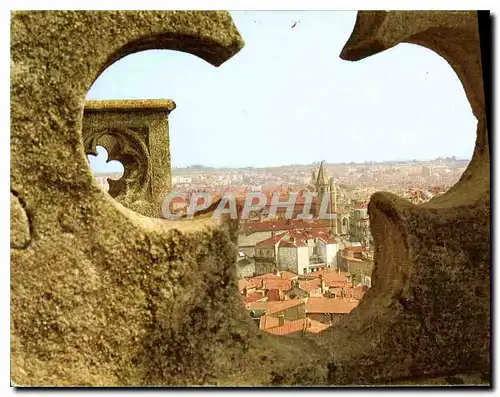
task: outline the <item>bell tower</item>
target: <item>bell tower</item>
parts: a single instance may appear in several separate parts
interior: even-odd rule
[[[324,200],[328,200],[327,214],[330,214],[334,212],[333,203],[332,193],[333,193],[332,187],[332,183],[333,179],[328,178],[328,175],[326,170],[325,161],[323,160],[320,164],[317,174],[315,185],[315,189],[317,193],[316,203],[315,208],[315,216],[318,217],[320,213],[321,205]],[[337,234],[337,221],[333,218],[330,222],[331,229],[333,234]]]
[[[329,190],[329,185],[327,173],[324,165],[325,161],[323,160],[320,164],[317,174],[315,184],[316,192],[318,192],[318,196],[322,195],[324,193]]]

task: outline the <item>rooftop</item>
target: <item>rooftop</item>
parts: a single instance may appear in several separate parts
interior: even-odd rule
[[[275,289],[283,291],[290,289],[292,282],[291,284],[291,279],[261,279],[262,281],[261,288],[267,289],[272,290],[270,289]]]
[[[244,290],[246,288],[254,288],[255,286],[251,279],[247,279],[243,278],[238,280],[238,288],[240,292]]]
[[[293,279],[298,277],[298,275],[292,272],[288,271],[280,271],[279,274],[272,273],[268,273],[263,275],[259,275],[252,278],[255,280],[256,279]]]
[[[250,304],[250,303],[258,301],[265,298],[264,297],[261,293],[250,293],[246,295],[248,296],[243,296],[243,299],[246,304]]]
[[[306,313],[319,313],[344,314],[349,313],[358,305],[359,301],[357,300],[342,299],[319,297],[310,297],[306,299]]]
[[[259,327],[265,331],[272,334],[277,335],[285,335],[294,333],[299,332],[305,330],[311,333],[318,333],[327,329],[330,325],[319,322],[313,319],[305,318],[301,318],[293,321],[285,320],[283,325],[279,326],[279,318],[271,316],[266,314],[261,317]]]
[[[276,235],[266,239],[257,243],[256,246],[261,247],[274,247],[279,241],[285,237],[286,233],[281,233],[283,234]]]
[[[241,226],[249,232],[266,231],[276,231],[298,229],[304,229],[327,228],[331,226],[328,220],[317,220],[313,221],[303,220],[283,220],[279,220],[263,221],[253,221],[247,222]]]
[[[276,301],[254,302],[247,305],[247,310],[266,310],[266,314],[278,313],[285,310],[305,303],[304,299],[293,299],[295,300]]]
[[[368,287],[366,286],[358,286],[353,288],[348,286],[344,286],[340,287],[334,287],[330,288],[330,291],[335,293],[336,295],[340,295],[342,290],[343,289],[346,295],[346,297],[350,297],[354,299],[361,300],[368,289]]]
[[[302,331],[307,328],[307,318],[301,318],[301,319],[290,321],[285,320],[284,325],[279,326],[279,318],[278,320],[278,325],[273,327],[263,328],[266,332],[276,335],[285,335],[294,333]],[[276,323],[273,321],[273,325]],[[262,317],[267,317],[266,315]]]
[[[305,291],[307,291],[307,292],[321,288],[321,280],[318,278],[314,279],[308,280],[300,280],[299,283],[299,287]]]

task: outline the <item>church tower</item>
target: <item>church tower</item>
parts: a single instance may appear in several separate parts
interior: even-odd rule
[[[322,201],[323,203],[323,199],[328,200],[327,214],[331,214],[335,212],[334,204],[334,198],[333,196],[336,191],[335,187],[335,183],[331,177],[331,180],[328,176],[325,165],[325,161],[321,161],[317,174],[315,185],[315,189],[318,194],[316,200],[315,211],[315,215],[319,217]],[[332,234],[337,234],[337,220],[333,219],[331,221],[330,219]]]
[[[327,173],[324,165],[325,161],[323,160],[320,164],[317,174],[316,180],[315,183],[316,191],[320,194],[326,191],[327,190],[329,190],[329,186]]]

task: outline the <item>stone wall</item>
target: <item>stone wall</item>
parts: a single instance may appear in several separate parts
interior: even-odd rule
[[[371,288],[358,307],[335,327],[315,337],[289,338],[265,334],[252,324],[238,293],[235,274],[236,251],[234,225],[218,224],[207,216],[183,223],[145,217],[119,204],[97,187],[88,165],[83,144],[82,131],[85,95],[102,70],[125,55],[147,49],[171,49],[193,53],[218,67],[243,47],[243,42],[227,13],[166,11],[102,12],[13,12],[11,22],[11,332],[12,382],[17,385],[167,385],[199,384],[240,385],[329,385],[395,383],[486,383],[490,372],[490,223],[489,156],[475,12],[360,12],[352,35],[342,53],[343,59],[358,60],[405,41],[431,47],[449,61],[460,77],[479,123],[477,143],[472,161],[458,184],[443,196],[419,207],[387,193],[377,193],[371,198],[369,211],[375,245],[375,266]]]
[[[331,351],[329,379],[332,383],[374,383],[417,378],[421,375],[451,374],[461,372],[479,372],[489,375],[490,367],[490,167],[477,19],[476,12],[360,12],[353,32],[342,52],[342,58],[355,61],[380,52],[401,42],[418,44],[434,50],[449,62],[461,80],[475,116],[478,120],[477,141],[471,163],[458,183],[444,195],[433,199],[428,204],[416,205],[389,193],[378,192],[372,196],[369,205],[370,224],[375,246],[375,262],[371,287],[358,307],[340,325],[321,336],[321,343]]]

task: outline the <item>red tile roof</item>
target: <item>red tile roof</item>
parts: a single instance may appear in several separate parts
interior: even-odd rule
[[[254,288],[255,286],[253,282],[249,279],[248,279],[243,278],[238,280],[238,288],[241,293],[245,288],[249,289],[250,288]]]
[[[325,280],[325,285],[328,287],[344,287],[348,285],[348,282],[346,281],[334,281]]]
[[[341,286],[337,287],[330,288],[330,291],[335,293],[337,298],[341,296],[342,287],[344,289],[345,297],[349,299],[349,297],[354,299],[361,300],[363,297],[368,288],[368,287],[364,286],[360,286],[353,288],[348,286],[344,286],[340,287]]]
[[[257,243],[256,246],[263,247],[274,247],[279,241],[285,237],[286,233],[281,233],[283,234],[276,235],[266,239]]]
[[[279,275],[274,273],[269,273],[262,275],[260,275],[253,277],[253,280],[266,279],[293,279],[298,277],[299,276],[295,273],[288,271],[279,271]]]
[[[295,229],[289,231],[287,237],[281,240],[279,244],[280,247],[302,247],[307,246],[307,240],[319,239],[328,244],[338,244],[337,240],[330,236],[330,229]]]
[[[323,240],[325,243],[334,244],[338,244],[338,241],[331,237],[331,230],[328,228],[325,228],[321,229],[317,229],[305,230],[302,232],[306,237],[310,239],[314,239],[314,238]]]
[[[267,315],[263,315],[260,319],[259,326],[260,329],[266,330],[270,328],[278,327],[279,325],[279,319],[280,318]]]
[[[294,333],[302,331],[306,331],[312,333],[318,333],[328,329],[331,325],[322,323],[313,319],[305,318],[301,318],[293,321],[285,320],[283,325],[279,326],[279,318],[267,315],[261,316],[260,324],[260,328],[269,333],[276,335],[285,335]]]
[[[272,220],[270,221],[252,221],[242,224],[242,227],[252,232],[263,231],[281,230],[304,229],[327,228],[331,225],[328,220],[317,220],[313,221],[301,220]]]
[[[323,275],[322,275],[324,282],[325,280],[326,285],[336,285],[346,283],[348,280],[348,273],[342,272],[340,274],[336,273],[327,273]]]
[[[308,280],[299,280],[299,287],[304,290],[308,292],[321,288],[321,280],[318,278],[314,279]]]
[[[323,228],[319,229],[298,229],[289,231],[289,236],[298,239],[305,241],[310,240],[319,239],[329,244],[338,244],[338,241],[331,237],[330,232],[331,232],[329,228]]]
[[[246,306],[248,310],[266,310],[266,314],[278,313],[293,307],[304,304],[304,299],[296,299],[292,300],[288,300],[277,302],[273,301],[257,302],[253,302]]]
[[[273,288],[268,290],[267,295],[268,301],[280,301],[280,290],[278,289]]]
[[[290,279],[264,279],[262,280],[263,284],[262,288],[269,289],[277,289],[283,291],[290,289],[291,285],[292,284]]]
[[[256,302],[264,298],[264,297],[262,294],[258,293],[251,293],[246,296],[243,296],[243,299],[246,304],[250,304],[251,303]]]
[[[304,208],[306,204],[306,197],[303,195],[298,195],[293,205],[292,214],[292,218],[296,218],[297,215],[304,213]],[[306,214],[310,214],[314,216],[317,216],[318,205],[322,199],[322,197],[311,197],[311,204],[309,204],[309,208]],[[272,203],[273,195],[268,193],[267,198],[267,204],[264,206],[263,213],[265,215],[269,214]],[[289,202],[291,198],[289,194],[286,193],[279,196],[278,203],[285,203]],[[276,214],[281,215],[286,214],[288,210],[288,207],[278,205],[276,209]],[[340,211],[330,211],[331,206],[328,210],[328,213],[335,213],[340,214],[345,213]]]
[[[284,325],[265,329],[266,332],[276,335],[285,335],[305,330],[307,327],[307,319],[305,318],[292,321],[285,321]]]
[[[298,239],[292,240],[284,239],[279,243],[279,247],[292,248],[303,247],[308,245],[302,240]]]
[[[343,314],[351,312],[358,304],[360,302],[357,300],[353,300],[332,298],[318,297],[310,297],[306,299],[306,313],[324,313]]]

